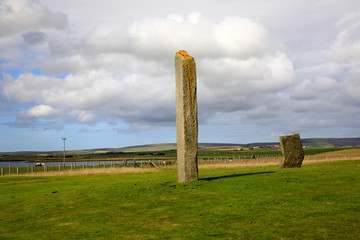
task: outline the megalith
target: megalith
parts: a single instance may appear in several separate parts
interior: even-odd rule
[[[177,140],[177,153],[178,175],[178,182],[185,182],[198,180],[198,162],[197,158],[198,144],[198,130],[197,107],[197,91],[196,66],[194,58],[189,55],[186,51],[182,50],[175,53],[175,69],[176,91],[176,118]]]
[[[304,152],[301,141],[300,136],[297,132],[296,134],[287,135],[279,137],[283,158],[280,162],[279,165],[280,168],[292,168],[301,167],[304,157]]]

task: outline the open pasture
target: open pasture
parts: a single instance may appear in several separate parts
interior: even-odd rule
[[[73,175],[93,172],[98,174],[102,172],[106,173],[111,172],[124,172],[123,170],[115,169],[111,170],[107,168],[117,168],[123,166],[125,157],[117,157],[110,158],[107,156],[100,158],[104,155],[97,156],[91,154],[90,157],[82,156],[79,158],[74,158],[68,159],[67,166],[60,166],[62,162],[53,162],[48,166],[49,161],[44,161],[47,167],[29,167],[29,164],[21,167],[16,167],[16,161],[7,165],[0,165],[0,176],[11,175],[20,175],[24,174],[31,175],[53,175],[63,175],[63,172],[76,170],[76,172],[66,173],[64,175]],[[278,149],[256,149],[251,151],[223,150],[207,148],[206,150],[202,149],[199,153],[198,159],[200,167],[206,168],[229,167],[244,167],[255,166],[278,165],[282,158],[281,153]],[[360,147],[354,147],[346,148],[333,147],[329,148],[306,148],[303,164],[331,161],[344,160],[351,160],[360,159]],[[141,155],[131,157],[126,164],[129,168],[133,166],[133,161],[136,160],[137,164],[141,168],[150,166],[148,161],[151,160],[159,167],[176,165],[176,152],[172,151],[170,157],[165,150],[164,155],[158,156],[149,155],[149,152],[135,152]],[[78,162],[79,159],[85,162]],[[108,170],[100,170],[103,168]]]
[[[223,168],[200,168],[200,181],[178,184],[176,168],[162,168],[148,172],[130,173],[110,173],[99,175],[61,176],[16,176],[0,178],[0,239],[358,239],[360,232],[360,160],[306,164],[297,169],[280,169],[276,166],[262,166]]]

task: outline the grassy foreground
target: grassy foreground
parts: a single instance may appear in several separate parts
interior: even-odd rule
[[[200,168],[200,181],[183,184],[177,183],[177,171],[173,168],[166,168],[150,172],[75,176],[38,176],[0,177],[0,239],[360,239],[360,160],[354,161],[342,161],[303,165],[302,169],[280,169],[274,166],[235,168]]]

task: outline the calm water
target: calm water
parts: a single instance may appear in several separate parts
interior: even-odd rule
[[[32,162],[31,163],[24,161],[13,161],[11,162],[0,162],[0,167],[9,167],[10,164],[11,166],[12,167],[21,167],[34,166],[37,164]],[[101,166],[102,165],[105,163],[106,165],[110,165],[111,163],[111,161],[103,161],[97,162],[99,161],[93,162],[72,162],[68,161],[70,162],[65,162],[65,166],[70,166],[76,164],[76,166],[89,165],[87,166],[99,165],[99,162]],[[64,166],[64,162],[46,162],[46,165],[49,166],[59,166],[60,163],[63,167]],[[120,161],[114,161],[113,163],[118,164],[116,165],[120,164]]]
[[[65,163],[63,162],[46,162],[47,167],[48,166],[59,166],[60,163],[62,167],[63,166],[69,166],[73,165],[80,166],[86,165],[84,166],[92,166],[103,165],[104,163],[107,165],[111,165],[112,163],[118,165],[122,163],[122,161],[100,161],[82,162],[78,162],[66,161]],[[1,162],[0,160],[0,168],[3,167],[9,167],[9,165],[12,167],[25,167],[29,166],[31,167],[36,165],[35,161],[30,163],[29,162],[23,161],[14,161],[8,162],[10,161]],[[128,160],[129,165],[133,164],[133,160]],[[141,163],[141,160],[137,160],[136,163]],[[160,161],[162,160],[153,160],[155,162]]]

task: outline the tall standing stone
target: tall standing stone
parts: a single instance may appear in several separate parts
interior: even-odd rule
[[[189,55],[185,50],[179,50],[175,56],[175,67],[176,89],[176,115],[177,137],[177,151],[178,173],[178,182],[184,182],[198,180],[198,163],[197,159],[198,137],[197,103],[196,67],[194,58]]]
[[[301,167],[304,157],[304,152],[299,134],[295,134],[289,135],[279,137],[283,158],[280,162],[279,165],[280,168],[292,168]]]

